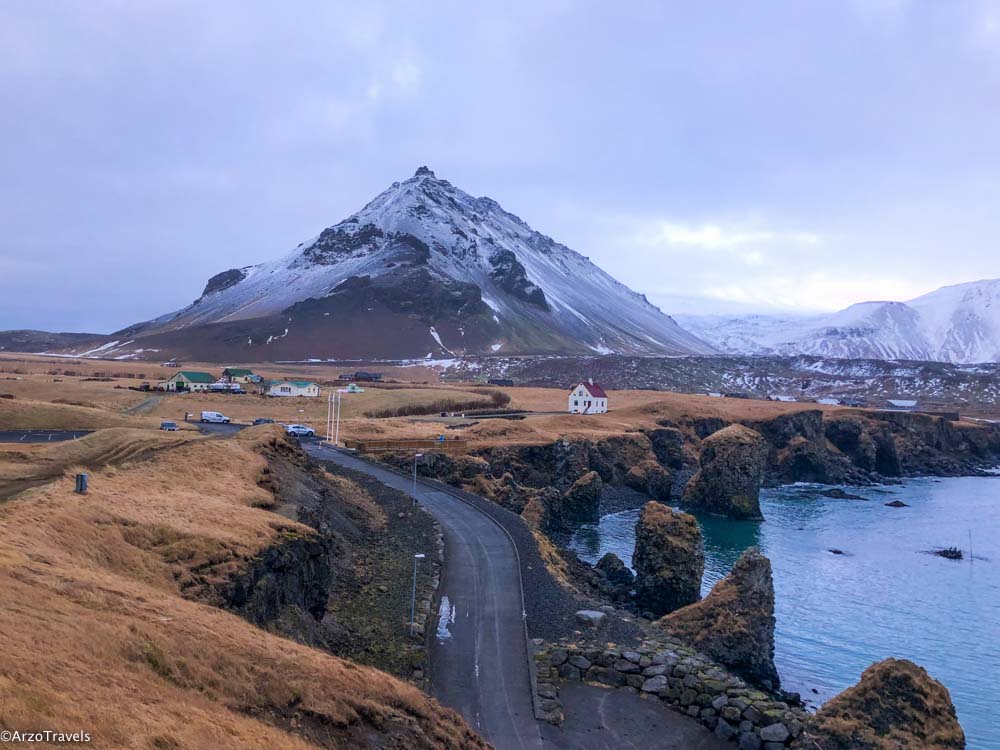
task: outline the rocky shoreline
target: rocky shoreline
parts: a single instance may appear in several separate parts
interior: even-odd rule
[[[872,486],[916,476],[987,475],[1000,459],[1000,426],[950,421],[946,418],[912,413],[851,411],[828,412],[807,408],[762,421],[729,422],[718,417],[685,417],[676,421],[661,420],[656,427],[600,439],[562,438],[546,445],[505,445],[475,449],[468,455],[428,454],[417,468],[422,475],[480,495],[515,513],[528,512],[546,533],[558,535],[615,508],[624,509],[637,500],[634,493],[663,502],[680,502],[709,512],[753,518],[760,510],[751,507],[734,514],[735,501],[758,485],[773,486],[803,482],[836,485]],[[601,481],[589,480],[590,493],[572,489],[574,484],[593,471]],[[727,507],[715,507],[714,498],[720,488],[732,498]],[[407,457],[388,455],[385,460],[406,470]],[[741,485],[749,474],[749,487]]]

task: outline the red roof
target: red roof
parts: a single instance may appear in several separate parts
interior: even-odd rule
[[[596,398],[609,398],[601,386],[595,383],[586,382],[582,382],[572,390],[574,390],[580,386],[585,387],[592,396]]]

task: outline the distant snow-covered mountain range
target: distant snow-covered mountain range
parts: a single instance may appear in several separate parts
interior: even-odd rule
[[[806,355],[850,359],[899,359],[941,361],[961,364],[1000,361],[1000,278],[945,287],[907,302],[863,302],[829,315],[801,317],[786,315],[674,315],[677,322],[689,331],[727,353],[759,355]]]
[[[863,302],[831,314],[808,316],[745,314],[696,315],[691,300],[665,305],[665,312],[578,253],[535,230],[489,197],[473,197],[422,166],[411,178],[394,183],[357,212],[272,261],[222,271],[209,279],[200,297],[183,308],[108,335],[52,334],[35,331],[0,331],[0,350],[36,351],[113,359],[169,359],[235,362],[346,359],[435,359],[521,355],[706,356],[720,354],[793,356],[806,355],[837,359],[925,360],[963,364],[1000,361],[1000,279],[972,282],[943,288],[907,302]],[[689,311],[671,317],[672,307]]]

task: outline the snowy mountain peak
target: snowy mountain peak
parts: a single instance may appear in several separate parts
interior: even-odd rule
[[[841,358],[936,360],[957,363],[1000,362],[1000,278],[945,287],[907,302],[862,302],[828,315],[795,318],[770,316],[680,316],[680,323],[701,337],[732,353],[755,354],[804,354]]]
[[[125,330],[130,337],[172,333],[194,336],[194,329],[208,326],[238,329],[225,340],[246,342],[232,356],[266,358],[298,356],[431,356],[467,353],[616,353],[677,355],[711,353],[715,349],[682,329],[669,317],[581,255],[537,231],[489,197],[473,197],[421,165],[410,179],[394,183],[349,218],[329,227],[281,259],[212,276],[201,297],[183,310]]]

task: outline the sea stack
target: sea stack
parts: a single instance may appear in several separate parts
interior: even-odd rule
[[[689,514],[674,511],[665,505],[649,501],[643,508],[636,526],[636,542],[633,557],[633,567],[636,572],[636,601],[642,612],[649,612],[658,617],[699,600],[704,566],[704,556],[702,536],[697,520]]]
[[[803,746],[820,750],[900,750],[904,748],[919,748],[923,750],[963,750],[967,744],[948,690],[921,667],[907,660],[890,658],[872,665],[863,673],[859,682],[828,701],[816,714],[803,736]]]
[[[742,425],[731,425],[707,436],[701,444],[700,469],[690,480],[684,492],[683,501],[686,505],[717,515],[735,519],[763,520],[759,504],[759,496],[769,450],[767,442],[761,434]]]
[[[772,690],[779,688],[779,678],[774,663],[774,592],[770,561],[755,548],[749,548],[739,559],[730,574],[716,585],[704,600],[678,610],[659,620],[657,625],[750,681]]]

